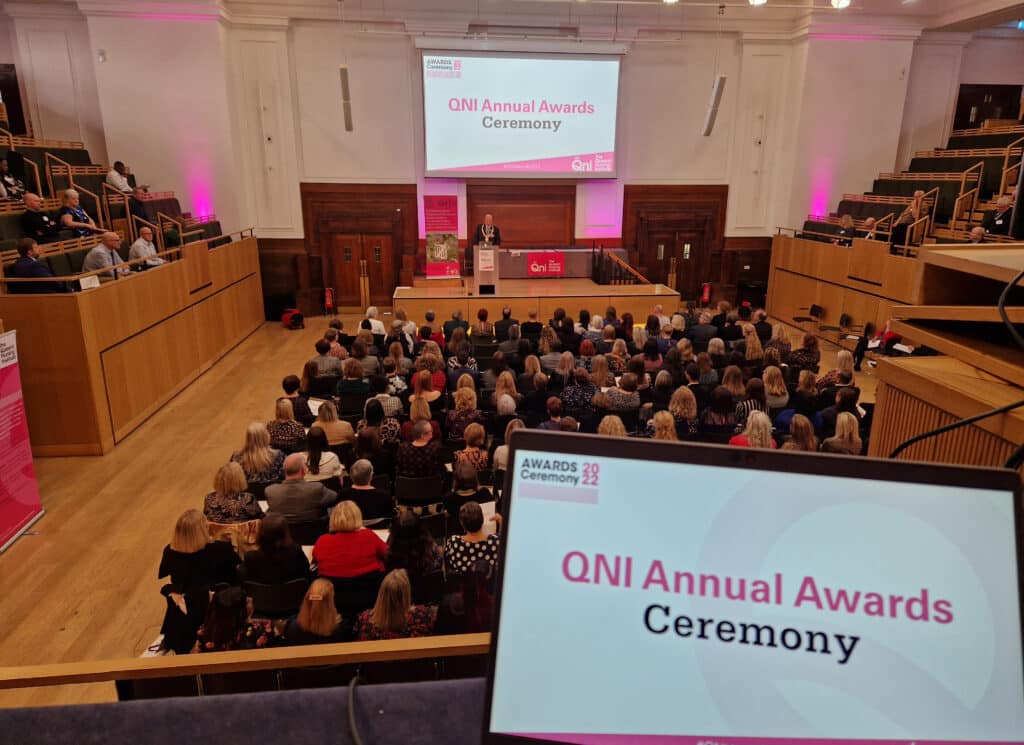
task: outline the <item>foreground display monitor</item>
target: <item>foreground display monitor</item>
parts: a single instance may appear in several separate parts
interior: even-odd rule
[[[616,175],[616,127],[620,60],[616,57],[448,52],[422,53],[426,176],[468,176],[610,178]]]
[[[537,742],[676,745],[1024,743],[1024,678],[1022,658],[1019,477],[1013,472],[518,430],[511,441],[495,636],[492,646],[484,740],[488,743]]]

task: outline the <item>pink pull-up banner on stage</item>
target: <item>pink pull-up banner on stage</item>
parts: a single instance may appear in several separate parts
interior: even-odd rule
[[[0,551],[4,550],[30,525],[43,514],[33,462],[20,378],[15,330],[0,335]]]

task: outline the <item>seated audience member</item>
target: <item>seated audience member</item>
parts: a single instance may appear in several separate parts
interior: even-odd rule
[[[412,369],[412,360],[405,356],[405,350],[401,342],[395,341],[388,345],[388,354],[386,358],[392,360],[398,373],[402,375],[406,375],[410,373]],[[401,323],[396,321],[395,323]]]
[[[415,386],[416,377],[420,372],[427,371],[430,377],[433,391],[443,392],[447,386],[447,367],[437,346],[432,343],[414,362],[414,372],[410,377],[410,383]]]
[[[329,356],[334,357],[343,362],[347,359],[348,353],[344,346],[339,341],[339,330],[332,328],[328,328],[324,334],[324,339],[327,340],[330,346],[328,353]]]
[[[313,560],[321,577],[348,578],[384,572],[387,555],[387,546],[374,531],[363,527],[363,515],[355,502],[345,501],[337,504],[330,514],[330,532],[318,538],[313,549]]]
[[[442,325],[436,321],[435,313],[431,310],[427,310],[424,315],[425,319],[425,325],[432,330],[429,340],[434,341],[442,352],[445,349],[446,343],[445,335],[443,334]]]
[[[285,457],[283,452],[270,446],[270,435],[265,425],[258,422],[252,422],[247,429],[242,449],[232,454],[230,460],[241,464],[247,484],[276,482],[283,478],[283,465]]]
[[[854,364],[853,355],[849,350],[841,349],[837,354],[837,367],[829,371],[816,380],[816,389],[820,393],[831,387],[839,385],[842,373],[847,373],[852,380]]]
[[[383,376],[387,384],[386,389],[387,395],[398,397],[405,393],[408,389],[408,384],[405,379],[396,369],[393,360],[385,360],[382,365],[383,369]]]
[[[506,355],[514,355],[517,353],[521,336],[520,326],[516,323],[508,327],[503,338],[499,337],[499,342],[497,351],[499,351]],[[495,323],[496,329],[501,321]]]
[[[269,509],[282,515],[291,523],[314,521],[323,516],[329,508],[337,502],[337,494],[320,483],[306,480],[306,456],[302,453],[293,453],[286,458],[284,464],[285,481],[267,486],[265,496]]]
[[[496,409],[496,414],[491,420],[488,426],[488,433],[493,434],[496,439],[500,439],[500,433],[502,433],[507,423],[518,416],[516,411],[517,405],[515,400],[509,394],[502,394],[498,399]]]
[[[457,309],[451,313],[451,320],[443,322],[443,334],[446,341],[450,343],[454,332],[457,328],[468,332],[469,324],[463,318],[462,310]]]
[[[701,433],[720,434],[733,431],[736,426],[736,404],[731,391],[724,386],[719,385],[712,390],[709,406],[701,416]]]
[[[543,324],[538,321],[538,313],[532,310],[528,312],[528,320],[520,325],[520,330],[522,335],[528,338],[539,337],[543,328]]]
[[[428,589],[424,587],[425,581],[432,577],[439,577],[443,567],[443,557],[441,548],[413,510],[404,510],[393,521],[388,540],[389,555],[386,564],[388,572],[398,569],[405,570],[409,576],[414,600],[423,597]]]
[[[235,462],[229,462],[218,469],[214,479],[214,490],[205,496],[203,515],[211,522],[224,524],[239,523],[262,518],[263,512],[252,494],[247,491],[248,486],[241,466]]]
[[[139,231],[139,237],[131,246],[129,252],[129,260],[134,260],[145,259],[143,267],[149,268],[161,265],[165,263],[164,259],[157,256],[157,248],[153,241],[153,232],[149,227],[143,226]]]
[[[140,185],[136,187],[132,186],[128,178],[130,171],[126,165],[120,161],[115,161],[110,171],[106,173],[105,182],[111,187],[121,192],[130,193],[137,188],[145,191],[149,185]]]
[[[546,341],[547,352],[540,355],[540,359],[541,370],[550,376],[550,375],[556,371],[561,360],[562,354],[562,348],[560,340],[556,338],[545,339],[542,334],[541,345],[541,351],[543,351],[545,342]]]
[[[363,371],[363,377],[367,379],[371,377],[382,373],[382,367],[379,359],[364,339],[357,337],[351,348],[351,358],[359,363]]]
[[[353,351],[353,356],[345,360],[342,364],[343,377],[339,380],[335,390],[337,396],[369,396],[371,392],[371,385],[365,378],[365,369]]]
[[[598,315],[591,317],[585,329],[582,333],[583,338],[589,341],[596,346],[604,337],[605,321]]]
[[[497,385],[497,380],[503,372],[509,372],[509,366],[506,360],[506,355],[500,351],[495,351],[489,368],[480,373],[479,382],[483,389],[495,389]]]
[[[746,397],[746,388],[744,384],[742,370],[737,365],[728,365],[723,372],[721,385],[729,390],[735,402],[738,403]]]
[[[412,379],[413,389],[409,397],[410,404],[414,401],[421,400],[428,404],[433,409],[435,405],[440,408],[442,393],[440,389],[436,389],[433,381],[433,377],[431,372],[425,369],[415,374]]]
[[[382,445],[394,446],[398,444],[400,440],[401,426],[397,418],[390,416],[385,416],[384,409],[379,400],[370,398],[366,405],[364,418],[359,421],[357,427],[357,436],[364,431],[373,430]]]
[[[649,373],[660,369],[663,363],[662,356],[659,350],[658,344],[655,339],[648,339],[643,346],[643,359],[644,371]]]
[[[500,540],[498,533],[488,534],[483,531],[484,518],[480,503],[470,501],[463,504],[459,509],[458,518],[464,534],[449,536],[445,542],[444,557],[448,575],[459,575],[473,570],[478,561],[484,561],[493,569],[497,559]]]
[[[465,461],[456,465],[453,471],[453,481],[451,491],[443,497],[443,501],[446,512],[453,518],[457,516],[463,504],[468,502],[483,503],[493,501],[493,495],[489,489],[481,487],[479,483],[479,471],[470,463]]]
[[[280,513],[268,512],[261,521],[258,542],[258,548],[247,552],[244,558],[244,573],[247,581],[271,585],[284,583],[294,579],[308,579],[312,577],[309,561],[301,547],[292,540],[286,519]]]
[[[16,247],[19,258],[7,269],[7,276],[11,278],[34,279],[50,278],[54,277],[48,266],[40,260],[42,254],[36,241],[32,238],[22,238],[17,243]],[[62,293],[67,291],[67,287],[61,282],[48,282],[13,283],[6,285],[7,292],[14,294]]]
[[[144,203],[146,199],[145,190],[141,188],[135,188],[130,191],[127,201],[129,215],[144,221],[150,222],[146,207]],[[180,236],[175,229],[170,229],[164,232],[165,237],[165,241],[171,240],[172,245],[180,242]]]
[[[982,226],[987,234],[1000,235],[1004,236],[1009,235],[1012,213],[1012,203],[1010,197],[1003,195],[997,200],[995,209],[987,212],[983,219]]]
[[[798,368],[802,370],[809,370],[816,371],[820,361],[820,353],[818,339],[814,334],[808,333],[804,335],[801,348],[793,351],[788,355],[787,364],[791,367]]]
[[[771,435],[772,431],[771,421],[763,411],[753,411],[747,418],[746,427],[742,434],[738,434],[729,440],[729,445],[736,446],[758,448],[769,448],[774,449],[778,446]]]
[[[616,338],[631,342],[634,337],[634,321],[632,313],[627,312],[622,314],[621,323],[616,326]]]
[[[706,345],[713,338],[718,337],[718,327],[712,323],[712,318],[710,314],[706,312],[702,312],[699,318],[699,322],[687,330],[687,337],[699,348]]]
[[[527,390],[519,408],[520,412],[534,414],[543,417],[546,413],[546,403],[550,393],[548,389],[549,381],[548,377],[543,373],[537,373],[534,377]]]
[[[440,475],[442,466],[441,461],[441,447],[439,442],[433,438],[433,430],[429,421],[419,420],[413,424],[413,440],[409,442],[402,442],[399,447],[396,462],[396,475],[406,477],[431,477]]]
[[[719,382],[719,376],[718,371],[714,368],[711,356],[706,352],[702,352],[697,355],[697,366],[699,373],[698,382],[704,386],[716,386]]]
[[[313,386],[318,377],[317,370],[317,364],[315,360],[310,360],[303,364],[302,373],[300,377],[300,392],[305,396],[312,397]],[[322,393],[319,397],[323,398]]]
[[[369,460],[376,471],[389,477],[394,476],[394,450],[390,448],[385,450],[381,442],[378,430],[372,427],[364,427],[357,435],[352,451],[352,461],[362,459]]]
[[[324,338],[316,340],[315,346],[316,356],[311,361],[317,363],[317,377],[332,376],[336,376],[340,377],[343,373],[342,362],[339,358],[330,354],[331,348],[330,342]]]
[[[432,435],[432,439],[440,441],[442,438],[442,433],[440,425],[433,417],[429,406],[422,398],[411,400],[409,420],[401,424],[401,440],[411,442],[416,438],[414,430],[416,423],[420,421],[426,422],[431,429]]]
[[[645,406],[649,404],[654,411],[660,411],[666,409],[676,386],[674,384],[671,373],[667,370],[662,370],[656,374],[654,385],[649,390],[647,398],[645,402]]]
[[[680,311],[673,314],[670,320],[671,336],[672,340],[677,342],[687,337],[686,332],[687,324],[686,317]]]
[[[763,348],[755,326],[751,324],[743,324],[741,327],[744,339],[737,346],[737,350],[744,354],[745,361],[748,368],[761,364],[763,360],[764,354]]]
[[[737,404],[736,408],[737,426],[744,426],[751,413],[755,411],[760,411],[767,414],[769,408],[766,401],[766,395],[763,381],[759,378],[750,378],[747,382],[745,389],[745,395],[742,401]]]
[[[432,605],[413,605],[412,600],[412,588],[406,569],[397,569],[388,573],[381,584],[375,605],[371,610],[364,611],[359,615],[356,626],[356,636],[359,641],[367,641],[428,636],[433,634],[437,611],[437,607]]]
[[[597,352],[593,341],[584,338],[580,345],[580,352],[579,356],[576,360],[577,367],[583,368],[589,372],[592,367],[592,361]]]
[[[284,625],[282,642],[289,645],[297,645],[341,642],[351,640],[341,623],[341,618],[335,607],[335,593],[334,586],[329,580],[320,578],[313,581],[307,591],[297,615],[290,617]]]
[[[673,393],[667,408],[667,412],[672,417],[677,437],[681,440],[693,440],[699,433],[698,402],[692,388],[685,386],[681,386]]]
[[[22,233],[27,237],[32,238],[40,244],[45,244],[59,240],[61,228],[59,222],[54,220],[43,210],[44,202],[41,197],[33,193],[26,193],[23,198],[25,206],[25,211],[21,217],[20,221]]]
[[[822,442],[821,451],[849,455],[861,455],[863,448],[863,444],[859,434],[859,422],[854,414],[845,411],[838,414],[834,428],[835,434]]]
[[[795,414],[791,419],[789,425],[790,439],[782,445],[781,449],[808,452],[817,452],[819,447],[818,439],[815,435],[813,425],[807,417],[801,414]]]
[[[456,468],[465,463],[472,465],[478,472],[486,470],[490,467],[488,451],[484,448],[486,437],[484,427],[478,423],[472,423],[465,428],[464,437],[466,444],[464,448],[455,452],[454,457],[454,464]]]
[[[675,342],[675,349],[678,353],[679,364],[683,366],[696,363],[697,357],[692,344],[689,339],[683,337]],[[672,357],[672,350],[670,349],[667,357]]]
[[[831,243],[841,246],[848,247],[852,246],[853,238],[857,237],[857,233],[852,215],[845,214],[840,217],[839,226],[836,236]]]
[[[483,417],[477,406],[477,397],[475,391],[471,388],[458,388],[452,395],[454,403],[454,409],[447,411],[445,426],[449,440],[462,440],[466,429],[471,423],[483,423]]]
[[[694,397],[696,402],[698,413],[709,405],[712,386],[705,385],[700,382],[701,378],[701,371],[697,364],[691,364],[686,366],[684,373],[684,385],[691,393]]]
[[[480,382],[480,374],[477,368],[475,359],[472,359],[469,353],[469,345],[464,343],[452,348],[458,349],[456,354],[448,359],[447,385],[449,390],[453,390],[457,387],[456,383],[462,375],[469,375],[473,381],[474,387],[478,387]]]
[[[310,481],[323,481],[333,478],[340,478],[343,472],[343,468],[339,458],[335,453],[329,450],[329,444],[325,431],[319,426],[312,426],[306,435],[306,448],[305,457],[306,471],[305,480]]]
[[[286,399],[291,402],[294,418],[305,427],[311,426],[315,420],[315,418],[309,406],[308,399],[300,393],[301,382],[299,377],[294,375],[290,375],[283,378],[281,386],[284,393],[283,399]]]
[[[651,431],[651,438],[656,440],[677,441],[679,440],[676,430],[674,417],[667,411],[663,410],[655,413],[649,423],[649,428]]]
[[[721,330],[720,336],[726,344],[731,346],[742,339],[743,333],[738,313],[734,312],[730,312],[726,317],[726,321]]]
[[[590,379],[592,384],[600,389],[615,385],[615,377],[609,366],[615,355],[604,355],[598,354],[593,357],[591,361]],[[615,340],[617,344],[621,340]]]
[[[836,393],[835,404],[824,409],[819,414],[819,425],[818,430],[823,440],[835,436],[836,425],[839,414],[846,412],[850,413],[855,419],[859,426],[861,416],[857,404],[859,393],[858,389],[851,387],[840,387]]]
[[[549,386],[552,391],[559,392],[567,385],[573,382],[576,365],[575,358],[571,352],[566,351],[560,355],[558,364],[549,379]]]
[[[98,226],[80,204],[79,193],[73,189],[66,189],[62,195],[62,206],[59,213],[59,220],[62,228],[73,232],[76,237],[87,237],[99,233],[104,233],[105,229]]]
[[[875,218],[869,216],[864,221],[863,230],[861,231],[861,238],[868,240],[880,240],[882,239],[876,231],[876,224],[877,222]]]
[[[984,228],[980,226],[975,226],[970,231],[968,235],[968,243],[973,244],[981,244],[986,243],[986,233]]]
[[[386,330],[382,321],[378,319],[379,313],[377,306],[370,306],[366,309],[365,320],[369,321],[369,327],[372,334],[384,336],[386,334]]]
[[[923,189],[914,192],[912,200],[904,209],[894,222],[889,242],[894,246],[907,244],[907,239],[909,228],[913,224],[927,211],[923,201],[924,193]]]
[[[776,410],[781,410],[786,408],[789,403],[789,393],[780,369],[776,366],[772,365],[765,368],[762,376],[765,395],[765,399],[769,412]]]
[[[87,253],[83,261],[82,268],[82,273],[109,268],[111,270],[98,276],[103,280],[129,275],[132,271],[125,263],[118,252],[122,239],[114,232],[103,232],[97,245]]]
[[[709,341],[707,353],[711,361],[713,368],[717,370],[723,369],[728,363],[728,358],[726,354],[725,341],[719,337],[714,337]]]
[[[189,652],[195,642],[196,633],[204,618],[209,600],[209,590],[217,584],[237,584],[239,559],[229,541],[211,541],[208,523],[202,512],[195,508],[184,512],[177,520],[170,543],[164,549],[158,571],[158,578],[170,577],[170,581],[160,589],[167,600],[167,607],[161,630],[163,635],[162,648],[181,654]]]
[[[817,394],[815,376],[810,370],[802,370],[799,375],[797,386],[790,398],[788,405],[797,413],[813,419],[817,411]]]
[[[617,328],[609,324],[603,327],[601,339],[595,342],[595,348],[599,354],[607,355],[611,353],[617,339],[616,334]]]
[[[868,350],[869,343],[876,334],[876,328],[874,322],[867,322],[864,326],[862,333],[853,352],[853,370],[860,373],[863,360]]]
[[[394,513],[393,501],[391,495],[386,491],[376,488],[372,483],[374,476],[374,467],[370,460],[361,458],[354,462],[349,470],[349,475],[352,481],[352,485],[343,489],[339,494],[339,501],[353,501],[359,508],[364,520],[372,520],[392,517]]]
[[[10,170],[9,164],[7,158],[0,158],[0,195],[9,199],[16,200],[22,199],[26,193],[26,187],[23,181],[17,178]]]
[[[755,312],[753,316],[754,320],[753,324],[756,330],[757,335],[763,346],[772,336],[773,330],[773,326],[767,321],[768,315],[765,310],[761,309]]]
[[[275,404],[275,419],[267,422],[266,427],[270,435],[270,443],[271,447],[289,452],[294,451],[303,445],[305,438],[305,428],[294,417],[294,413],[290,399],[280,397]]]
[[[485,562],[480,562],[476,567],[458,577],[440,602],[435,629],[436,635],[477,633],[490,631],[493,616],[494,600],[489,589],[491,567]]]
[[[633,372],[627,372],[620,377],[617,387],[609,389],[606,393],[611,411],[627,411],[638,409],[640,405],[640,396],[638,392],[638,378]]]
[[[521,391],[525,394],[534,389],[533,382],[536,375],[542,372],[539,358],[535,355],[528,355],[523,359],[524,372],[518,376],[516,383],[517,389]]]
[[[477,313],[477,322],[470,327],[470,332],[473,337],[483,337],[494,336],[494,324],[488,321],[489,314],[486,308],[480,308]]]
[[[507,470],[508,464],[508,441],[512,434],[515,430],[525,428],[524,422],[520,419],[516,418],[509,421],[505,428],[503,444],[496,447],[493,454],[493,468],[496,470]]]
[[[519,320],[512,318],[512,311],[510,307],[504,306],[501,311],[502,315],[501,319],[495,322],[493,331],[495,338],[499,343],[504,342],[510,339],[510,329],[514,326],[518,326]]]
[[[546,409],[548,417],[546,421],[540,423],[537,428],[544,430],[559,431],[562,412],[562,403],[558,397],[550,396],[546,402]]]
[[[575,370],[572,384],[565,387],[561,393],[561,402],[563,408],[570,411],[585,410],[590,409],[594,395],[599,391],[598,387],[592,383],[590,375],[585,368],[580,367]]]
[[[323,401],[319,407],[315,424],[323,430],[327,438],[329,447],[334,447],[353,443],[355,439],[355,432],[350,422],[338,418],[337,408],[332,401]]]
[[[263,648],[277,645],[280,641],[280,635],[269,619],[251,619],[251,607],[243,590],[237,587],[229,587],[216,592],[210,601],[203,624],[198,631],[193,653],[217,652]]]
[[[597,434],[606,436],[621,437],[627,437],[628,435],[624,424],[618,415],[610,414],[602,417],[597,429]]]
[[[369,382],[373,396],[368,400],[364,406],[364,411],[371,401],[375,401],[379,403],[384,417],[398,417],[402,412],[403,408],[401,399],[388,393],[388,383],[387,378],[382,375],[376,375]]]

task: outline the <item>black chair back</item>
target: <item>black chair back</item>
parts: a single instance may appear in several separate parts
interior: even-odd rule
[[[372,572],[349,578],[328,578],[335,587],[335,606],[339,613],[345,616],[354,616],[374,606],[380,586],[385,574],[381,572]]]
[[[625,410],[610,412],[619,416],[623,423],[627,433],[633,433],[639,430],[639,409],[631,409],[629,410]]]
[[[421,505],[440,501],[444,493],[444,482],[440,476],[432,477],[404,477],[400,476],[395,479],[394,497],[397,503],[409,505]]]
[[[313,521],[289,522],[289,529],[292,537],[295,542],[301,545],[314,545],[317,539],[328,532],[328,517],[326,516]]]
[[[363,415],[365,404],[369,396],[362,394],[342,394],[337,397],[337,403],[339,415],[356,414]]]
[[[447,518],[446,513],[442,510],[434,514],[427,514],[419,516],[419,524],[427,530],[427,531],[439,545],[443,545],[447,536]]]
[[[227,673],[205,674],[201,676],[203,695],[219,695],[273,691],[279,690],[278,670],[268,669],[266,670],[251,670],[240,672]]]
[[[253,495],[256,501],[262,501],[265,497],[265,489],[270,485],[277,482],[249,482],[248,484],[247,491]]]
[[[299,668],[285,668],[280,671],[280,690],[291,690],[313,688],[339,687],[347,685],[359,671],[359,664],[341,664]]]
[[[247,596],[253,599],[253,617],[274,619],[287,618],[298,612],[309,586],[308,580],[300,578],[280,584],[266,584],[254,582],[244,582],[242,586]]]
[[[338,376],[319,376],[309,381],[309,389],[306,394],[310,397],[325,399],[329,400],[335,393],[340,377]]]

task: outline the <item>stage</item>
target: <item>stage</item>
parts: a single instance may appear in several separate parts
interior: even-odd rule
[[[522,321],[526,320],[530,311],[536,311],[539,320],[546,321],[559,306],[575,317],[582,308],[603,316],[607,306],[614,306],[619,317],[626,312],[632,313],[636,322],[643,324],[655,304],[661,304],[669,316],[679,305],[679,293],[662,284],[632,285],[599,285],[589,279],[503,279],[500,284],[500,294],[492,296],[476,296],[465,286],[472,278],[432,280],[417,277],[413,287],[397,287],[393,296],[393,308],[404,308],[411,319],[422,319],[426,310],[434,310],[439,321],[448,320],[456,309],[462,309],[464,318],[472,323],[479,309],[487,308],[491,322],[501,318],[501,308],[506,305],[512,309],[512,317]]]

